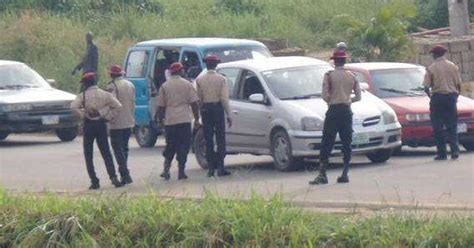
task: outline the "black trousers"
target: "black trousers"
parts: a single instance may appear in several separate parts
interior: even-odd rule
[[[225,129],[225,114],[224,109],[221,103],[205,103],[202,108],[201,112],[203,125],[204,136],[206,143],[206,159],[209,165],[209,169],[223,168],[226,154]],[[217,144],[217,151],[215,151],[214,142],[214,136]]]
[[[107,128],[105,121],[86,120],[84,124],[84,129],[83,145],[84,155],[86,163],[88,174],[92,182],[98,182],[99,180],[96,175],[93,162],[93,145],[95,139],[96,141],[104,161],[106,168],[108,174],[111,179],[116,177],[116,173],[114,164],[108,141]]]
[[[179,168],[184,169],[185,165],[187,161],[187,156],[189,152],[191,143],[192,137],[191,123],[180,123],[182,124],[171,125],[165,126],[166,144],[165,150],[163,151],[163,155],[166,161],[170,163],[173,159],[175,155],[178,162]]]
[[[110,129],[110,135],[111,143],[113,150],[118,166],[119,172],[122,178],[129,176],[128,164],[127,164],[129,149],[129,139],[131,135],[131,128],[126,128],[124,129]]]
[[[322,145],[320,153],[321,168],[320,171],[325,173],[331,152],[332,152],[336,137],[338,132],[341,140],[342,144],[343,159],[345,168],[344,169],[347,174],[348,166],[351,159],[351,155],[352,149],[351,150],[352,136],[353,131],[352,126],[352,112],[350,106],[345,104],[337,104],[335,105],[330,105],[326,115],[324,124],[323,131]]]
[[[442,94],[436,93],[432,95],[430,103],[430,113],[431,121],[437,148],[438,155],[442,156],[446,156],[446,139],[450,146],[451,152],[457,153],[459,150],[457,128],[457,102],[458,94]]]

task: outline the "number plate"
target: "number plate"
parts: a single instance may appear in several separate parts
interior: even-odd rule
[[[370,143],[369,142],[370,139],[368,134],[366,133],[354,133],[352,139],[352,144],[357,145]]]
[[[467,131],[467,124],[465,123],[459,123],[457,126],[457,132],[460,133],[466,133]]]
[[[55,115],[51,115],[53,116],[42,116],[42,124],[45,125],[54,125],[59,123],[59,116]]]

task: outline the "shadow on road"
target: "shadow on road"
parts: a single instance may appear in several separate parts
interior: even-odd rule
[[[10,140],[3,140],[5,141],[0,141],[0,148],[10,148],[27,146],[31,146],[50,145],[55,145],[64,144],[64,142],[58,140],[44,141],[45,140],[37,141],[39,140],[33,141],[28,141]]]

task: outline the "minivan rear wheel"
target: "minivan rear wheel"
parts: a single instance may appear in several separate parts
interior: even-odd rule
[[[272,135],[271,142],[271,152],[274,162],[274,167],[281,171],[288,171],[295,170],[300,165],[303,160],[302,158],[295,158],[293,155],[291,141],[286,131],[282,130],[278,130]]]
[[[75,127],[71,128],[66,128],[56,129],[56,134],[58,138],[62,141],[66,141],[66,142],[74,140],[77,136],[78,132],[78,127]]]
[[[0,132],[0,140],[3,140],[7,138],[9,134],[8,132]]]
[[[387,161],[391,156],[393,152],[393,150],[391,149],[381,149],[367,154],[366,155],[369,160],[374,163],[383,163]]]
[[[195,157],[198,163],[202,169],[208,169],[208,164],[206,158],[206,143],[204,137],[203,129],[202,128],[198,130],[194,136],[193,143],[193,150],[195,154]]]
[[[140,147],[151,147],[155,146],[158,136],[158,132],[149,126],[145,126],[144,125],[140,126],[136,126],[134,129],[134,135],[136,140]]]

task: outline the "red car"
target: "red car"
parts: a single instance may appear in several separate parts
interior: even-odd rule
[[[397,115],[398,119],[402,126],[402,144],[412,147],[425,146],[434,146],[435,144],[433,132],[430,121],[429,98],[424,92],[422,85],[425,73],[425,67],[413,64],[399,63],[356,63],[346,65],[346,69],[355,73],[360,83],[368,83],[370,92],[381,98],[393,108]],[[457,105],[458,109],[458,124],[459,142],[467,151],[474,151],[474,100],[468,98],[463,96],[459,96]]]

